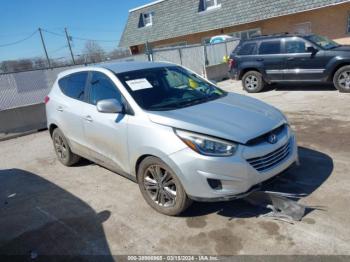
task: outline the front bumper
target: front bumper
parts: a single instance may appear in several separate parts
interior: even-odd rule
[[[275,144],[270,144],[267,142],[252,146],[239,145],[237,151],[233,157],[210,157],[201,155],[188,148],[179,151],[168,156],[168,163],[178,176],[182,183],[188,196],[194,200],[203,201],[220,201],[240,198],[244,197],[254,191],[259,190],[260,185],[283,172],[293,164],[298,162],[297,144],[294,133],[288,128],[278,136],[279,141]],[[275,152],[289,144],[289,152],[282,160],[264,170],[259,171],[250,164],[248,160],[270,155],[272,151]],[[209,180],[220,181],[220,188],[214,188],[209,184]]]

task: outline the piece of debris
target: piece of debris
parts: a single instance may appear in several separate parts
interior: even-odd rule
[[[306,207],[300,204],[296,201],[289,198],[299,198],[306,195],[304,194],[293,194],[277,192],[265,191],[258,191],[254,192],[244,199],[251,204],[266,208],[272,210],[272,211],[266,214],[261,215],[258,217],[269,217],[275,219],[281,220],[287,222],[297,221],[301,221],[301,220],[305,214]]]

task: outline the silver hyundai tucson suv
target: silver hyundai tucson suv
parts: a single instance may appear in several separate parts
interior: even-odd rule
[[[180,66],[168,63],[136,62],[125,62],[77,68],[60,73],[49,95],[45,98],[48,128],[52,137],[55,151],[60,162],[67,166],[73,165],[83,157],[137,182],[144,198],[151,207],[166,215],[178,215],[188,207],[192,201],[222,201],[243,197],[255,190],[264,182],[284,171],[298,161],[296,138],[285,116],[277,109],[258,100],[245,96],[223,91],[207,80],[193,72]]]

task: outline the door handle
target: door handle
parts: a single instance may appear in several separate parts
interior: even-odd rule
[[[294,60],[296,58],[292,57],[288,57],[287,60],[290,61]]]
[[[58,106],[56,109],[58,110],[56,111],[63,112],[64,111],[62,106]]]
[[[93,121],[92,117],[88,115],[89,116],[84,117],[84,120],[88,122],[93,122]]]
[[[263,58],[259,58],[255,60],[261,62],[265,60]]]

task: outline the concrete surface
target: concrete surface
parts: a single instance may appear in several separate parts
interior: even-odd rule
[[[229,77],[227,70],[227,63],[222,63],[220,64],[209,66],[206,67],[206,78],[212,80],[217,81],[221,81],[224,79],[228,79]]]
[[[317,206],[320,210],[311,210],[300,223],[291,224],[266,218],[257,218],[258,215],[266,213],[265,209],[257,208],[242,200],[223,203],[195,203],[182,217],[169,217],[159,214],[150,208],[142,198],[137,185],[128,180],[94,164],[84,161],[71,168],[62,166],[56,159],[48,132],[42,132],[6,141],[0,142],[0,253],[33,255],[56,254],[194,254],[220,255],[241,254],[337,254],[350,255],[350,213],[349,208],[350,190],[350,135],[350,95],[340,93],[328,87],[303,87],[277,86],[276,89],[253,96],[273,104],[285,112],[296,130],[300,146],[301,166],[288,172],[272,186],[274,190],[286,192],[304,192],[309,194],[299,202],[312,206]],[[243,93],[239,83],[227,81],[219,84],[227,90]]]
[[[0,139],[9,135],[26,132],[34,130],[38,130],[46,128],[46,117],[45,106],[44,102],[39,104],[36,104],[19,107],[9,109],[1,110],[0,113]]]

